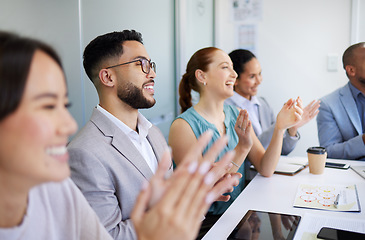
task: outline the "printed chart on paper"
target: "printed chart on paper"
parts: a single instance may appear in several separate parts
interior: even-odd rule
[[[360,212],[360,207],[357,192],[356,185],[322,185],[300,184],[297,190],[297,193],[295,198],[294,207],[298,207],[320,209],[334,211],[347,211]],[[335,202],[339,194],[337,207],[335,206]]]

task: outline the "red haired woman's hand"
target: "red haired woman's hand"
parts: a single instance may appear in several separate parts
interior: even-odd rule
[[[253,143],[251,136],[251,128],[252,130],[251,124],[247,110],[240,110],[235,126],[235,130],[238,136],[239,140],[238,146],[242,148],[243,149],[249,149],[252,147]]]

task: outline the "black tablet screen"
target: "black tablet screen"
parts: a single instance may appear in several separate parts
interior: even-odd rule
[[[270,212],[265,212],[249,210],[245,215],[239,223],[235,228],[227,239],[230,240],[254,240],[287,239],[293,239],[296,230],[300,220],[301,216],[281,214]]]

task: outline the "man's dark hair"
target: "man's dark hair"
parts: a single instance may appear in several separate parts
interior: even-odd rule
[[[134,30],[123,30],[125,31],[114,32],[108,33],[97,37],[88,44],[85,49],[83,55],[83,65],[86,73],[92,82],[98,77],[99,72],[102,67],[102,63],[107,59],[114,58],[119,58],[123,53],[123,45],[122,45],[124,41],[137,41],[143,44],[142,34]]]
[[[229,55],[232,61],[234,70],[238,74],[237,78],[239,78],[240,74],[244,72],[244,65],[252,59],[257,57],[254,54],[248,50],[241,49],[237,49],[237,50],[232,51]]]
[[[349,65],[354,65],[354,64],[356,60],[354,57],[356,51],[355,50],[359,48],[364,48],[365,46],[365,42],[362,42],[352,45],[346,49],[343,55],[342,60],[343,64],[343,68],[346,69],[346,66]]]

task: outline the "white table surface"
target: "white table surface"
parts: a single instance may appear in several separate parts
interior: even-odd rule
[[[324,173],[320,175],[309,174],[309,169],[308,167],[295,175],[290,176],[275,174],[269,178],[264,177],[258,174],[248,185],[222,216],[203,238],[203,240],[220,240],[227,239],[228,236],[248,210],[258,210],[298,215],[302,216],[306,213],[310,213],[332,217],[342,217],[354,219],[365,219],[365,179],[360,176],[351,169],[346,170],[330,168],[325,168]],[[356,184],[361,208],[361,212],[339,212],[293,207],[294,201],[298,186],[302,183],[315,184]],[[365,165],[365,161],[356,161],[327,159],[327,161],[334,162],[346,162],[353,166],[358,165]]]

